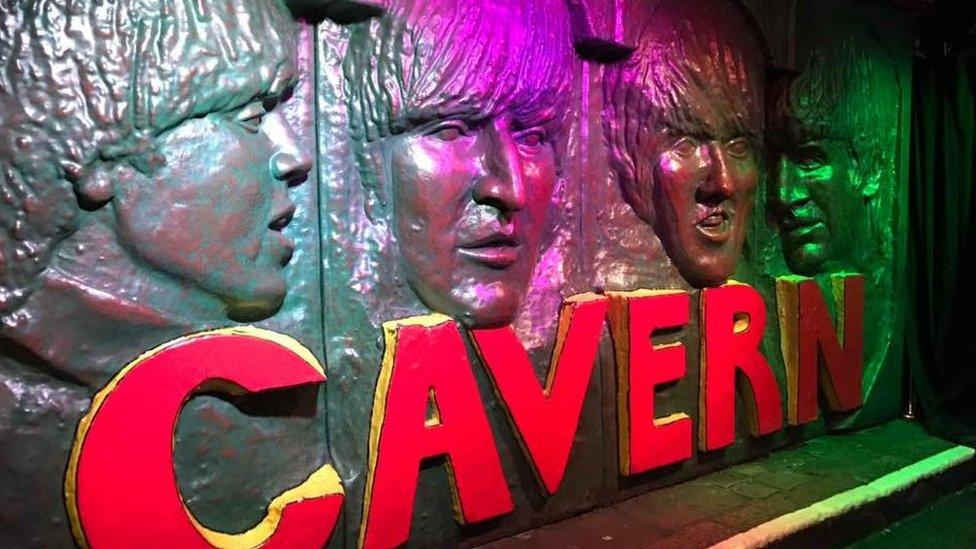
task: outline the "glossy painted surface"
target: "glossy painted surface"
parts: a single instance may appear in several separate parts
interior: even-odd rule
[[[70,434],[96,391],[138,354],[174,337],[242,319],[256,320],[276,315],[267,325],[293,334],[320,353],[318,289],[294,273],[319,245],[308,230],[314,223],[314,184],[295,187],[311,170],[310,119],[303,121],[302,102],[310,97],[301,54],[300,27],[277,1],[221,4],[172,2],[31,2],[3,3],[0,27],[0,229],[0,425],[4,449],[0,457],[0,474],[7,480],[0,490],[5,519],[0,536],[13,545],[55,547],[70,544],[62,492],[52,481],[63,477]],[[209,395],[188,402],[177,426],[174,458],[186,503],[206,525],[232,531],[260,518],[270,498],[303,479],[324,461],[325,441],[312,393],[254,399],[250,407]],[[251,466],[264,462],[269,473],[253,476]],[[299,223],[288,223],[297,204]]]
[[[865,25],[840,18],[832,23],[835,31],[829,35],[804,36],[805,53],[800,72],[775,91],[771,114],[770,156],[773,163],[770,193],[772,212],[780,234],[786,266],[797,274],[809,275],[846,270],[866,273],[884,263],[883,258],[891,255],[892,230],[887,221],[889,201],[894,188],[900,97],[899,73],[886,47]]]
[[[757,197],[757,208],[765,206],[765,223],[750,233],[749,262],[757,268],[753,282],[767,295],[776,277],[793,274],[815,278],[825,295],[830,294],[830,279],[840,273],[861,273],[864,277],[864,318],[886,319],[882,322],[868,321],[864,327],[863,409],[857,413],[826,418],[826,425],[861,425],[878,421],[882,410],[896,405],[902,360],[901,326],[904,321],[904,291],[908,157],[908,139],[911,72],[907,47],[911,35],[891,13],[837,2],[798,4],[797,21],[810,21],[797,27],[795,40],[796,68],[770,85],[766,147],[768,184]],[[781,337],[775,325],[767,336],[766,353],[775,354],[769,344]],[[839,313],[829,303],[833,319]],[[816,30],[829,27],[829,34]]]
[[[834,427],[870,425],[900,412],[899,282],[903,266],[904,203],[910,26],[898,11],[845,1],[520,0],[516,2],[432,0],[305,0],[240,2],[0,0],[0,466],[4,537],[26,547],[69,544],[60,484],[74,428],[94,393],[139,353],[183,334],[248,321],[295,337],[327,365],[327,388],[243,398],[203,394],[188,401],[177,424],[174,446],[175,476],[188,509],[207,527],[241,533],[259,521],[272,498],[328,462],[340,473],[348,498],[333,544],[353,547],[359,538],[369,460],[369,429],[384,354],[383,323],[436,312],[456,317],[514,510],[482,524],[457,525],[447,467],[419,458],[412,522],[396,524],[416,545],[477,544],[745,460]],[[864,326],[864,408],[853,414],[823,414],[815,422],[752,439],[740,402],[726,376],[721,452],[687,451],[684,434],[701,423],[701,287],[718,286],[732,276],[755,287],[773,319],[776,278],[793,273],[812,276],[823,291],[838,270],[864,274],[864,317],[893,319]],[[620,355],[604,326],[591,376],[574,380],[573,402],[582,397],[574,438],[564,417],[558,450],[546,461],[551,495],[543,488],[466,329],[500,330],[514,354],[516,340],[525,348],[519,387],[543,387],[557,355],[562,300],[577,293],[642,290],[688,291],[690,321],[652,336],[652,349],[680,344],[685,356],[660,377],[634,380],[654,391],[635,403],[646,417],[689,417],[672,425],[682,441],[663,459],[683,462],[634,475],[620,475],[618,400]],[[778,323],[767,322],[760,350],[784,393],[787,383]],[[788,72],[783,89],[766,86],[763,73]]]
[[[561,133],[573,60],[567,22],[548,15],[546,3],[423,1],[395,6],[370,29],[358,29],[352,34],[345,61],[351,120],[368,194],[367,213],[376,222],[389,223],[405,281],[424,305],[475,327],[496,327],[512,322],[535,264],[560,161],[553,147]]]
[[[394,233],[400,245],[407,282],[427,306],[473,326],[486,327],[509,325],[515,315],[537,259],[539,243],[556,177],[554,154],[545,122],[522,121],[507,113],[481,120],[444,119],[390,139],[394,218]]]
[[[626,199],[638,216],[654,228],[672,262],[687,281],[695,287],[720,285],[734,273],[742,249],[753,204],[753,193],[760,180],[759,162],[764,113],[763,60],[757,36],[749,30],[745,13],[729,2],[667,2],[635,8],[625,26],[634,38],[636,50],[628,60],[608,68],[603,88],[608,100],[604,122],[610,141],[610,152]]]

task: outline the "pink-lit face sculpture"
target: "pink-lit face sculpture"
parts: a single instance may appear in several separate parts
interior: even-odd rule
[[[686,280],[695,286],[710,286],[720,284],[730,277],[733,273],[745,239],[747,222],[753,207],[753,194],[760,178],[756,151],[744,135],[722,132],[720,128],[706,127],[706,133],[699,137],[676,131],[666,131],[658,137],[658,143],[650,157],[653,164],[654,185],[655,229],[670,257]]]
[[[476,326],[507,324],[515,314],[537,258],[538,247],[556,177],[555,155],[545,123],[520,120],[506,112],[481,120],[445,117],[395,137],[391,147],[395,228],[408,280],[416,293],[429,307]]]
[[[760,178],[759,144],[763,129],[763,57],[743,15],[730,3],[716,0],[705,2],[667,2],[633,20],[637,50],[629,61],[608,70],[606,89],[609,101],[605,116],[611,149],[626,199],[642,219],[653,226],[674,266],[691,285],[698,287],[720,285],[733,274],[744,243],[749,218],[753,208],[753,195]]]
[[[377,185],[390,200],[392,224],[407,282],[426,307],[456,318],[471,327],[499,326],[512,322],[537,259],[553,189],[558,177],[556,145],[560,131],[573,54],[564,15],[549,2],[464,2],[414,2],[408,13],[392,12],[373,31],[373,36],[351,45],[364,52],[378,43],[394,44],[398,56],[375,69],[390,96],[398,98],[391,104],[365,90],[358,104],[387,118],[383,124],[363,120],[364,140],[370,141],[369,131],[377,132],[375,150],[385,163]],[[354,101],[353,124],[358,112]]]

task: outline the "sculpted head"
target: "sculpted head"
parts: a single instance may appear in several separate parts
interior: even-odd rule
[[[799,74],[779,90],[771,109],[770,143],[774,153],[770,196],[787,266],[795,273],[809,275],[835,270],[859,268],[856,256],[873,254],[883,247],[878,196],[879,189],[894,178],[900,106],[900,89],[894,64],[875,35],[850,23],[833,22],[830,33],[818,33],[815,42],[806,47],[807,56],[801,61]]]
[[[625,198],[640,218],[654,227],[666,252],[684,279],[695,287],[719,285],[732,276],[742,249],[753,204],[753,195],[760,178],[760,149],[764,120],[764,58],[757,35],[740,9],[727,0],[694,1],[670,0],[640,10],[626,21],[637,49],[627,61],[609,66],[605,76],[604,124],[611,158]]]
[[[311,160],[273,109],[296,81],[294,25],[286,8],[276,0],[240,2],[184,2],[180,0],[121,0],[117,2],[26,0],[14,3],[0,30],[0,273],[0,313],[10,312],[27,298],[61,242],[76,232],[86,217],[96,216],[113,231],[119,247],[144,269],[220,299],[231,316],[266,316],[279,307],[286,290],[281,268],[289,260],[293,245],[279,233],[295,210],[287,195],[287,185],[306,177]]]
[[[556,148],[563,123],[573,60],[567,17],[561,2],[544,0],[491,1],[419,0],[397,3],[377,21],[354,30],[344,68],[349,86],[349,111],[368,197],[367,212],[387,217],[399,248],[400,262],[410,287],[426,306],[475,327],[505,325],[513,319],[531,275],[560,166]]]

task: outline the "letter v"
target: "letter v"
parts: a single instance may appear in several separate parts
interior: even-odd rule
[[[489,374],[516,433],[540,483],[549,496],[558,490],[563,478],[578,425],[583,403],[592,374],[608,301],[604,296],[588,293],[568,298],[563,304],[560,312],[556,342],[545,385],[541,387],[528,355],[511,326],[494,329],[472,330],[475,346]]]

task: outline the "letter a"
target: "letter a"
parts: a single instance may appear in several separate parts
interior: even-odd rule
[[[384,323],[385,351],[375,395],[369,442],[368,472],[359,542],[362,548],[383,548],[401,546],[408,539],[421,460],[446,455],[457,520],[463,524],[478,522],[511,512],[513,505],[495,444],[458,325],[447,316],[435,314]]]

